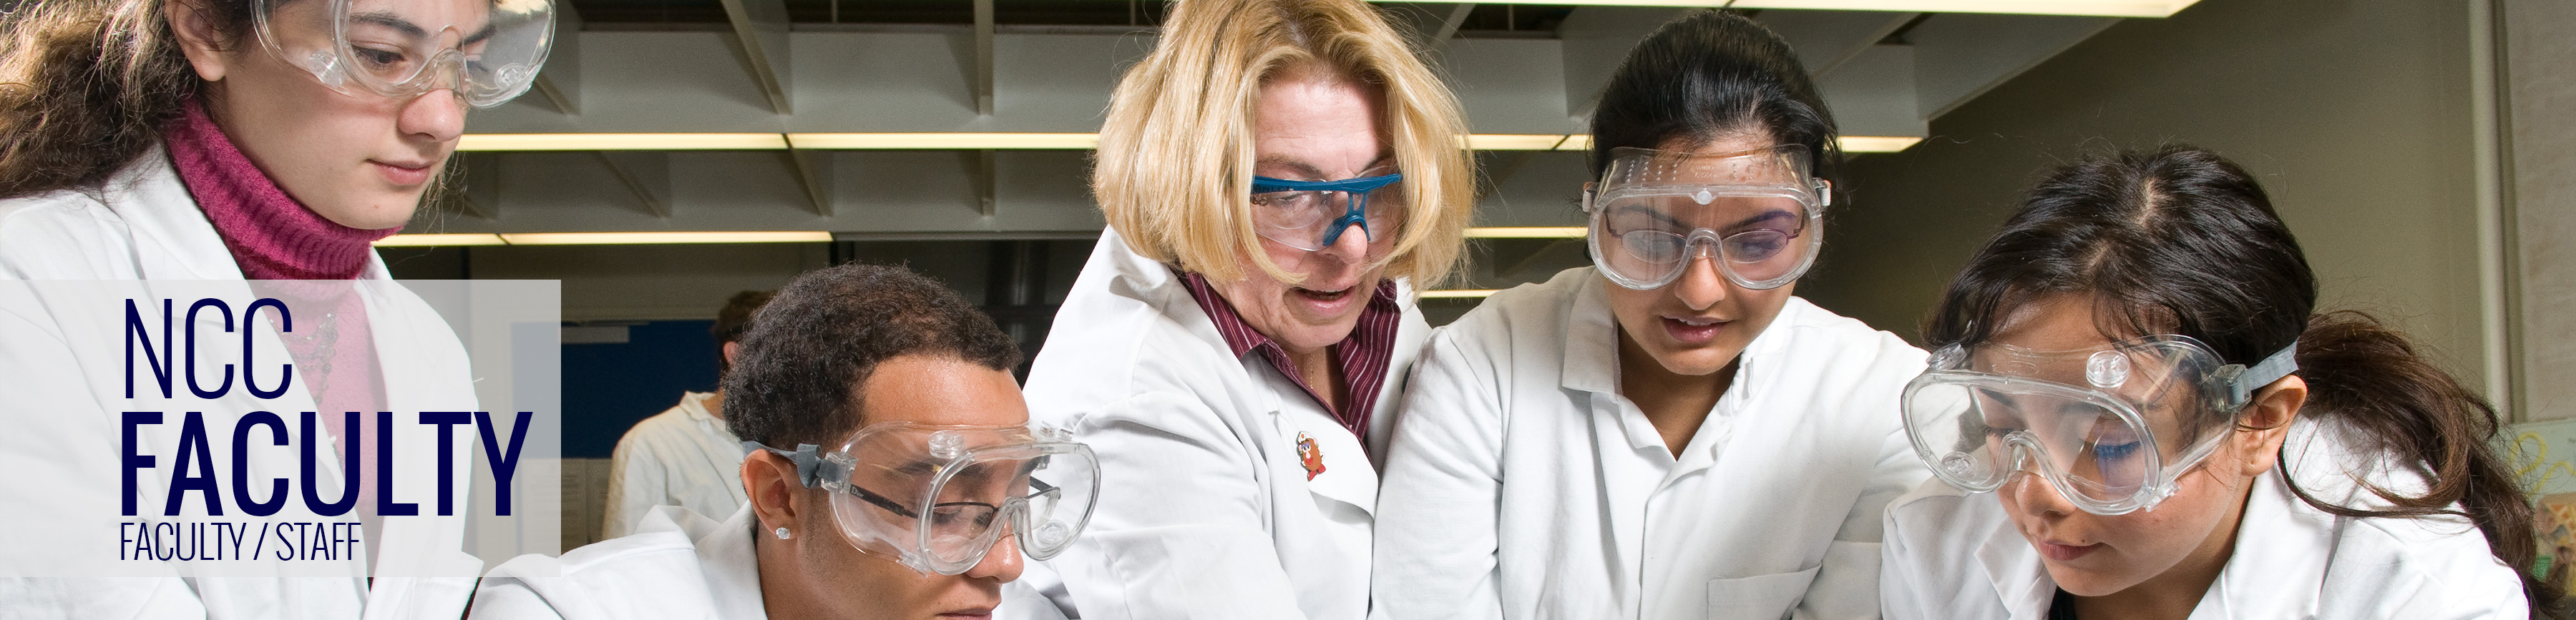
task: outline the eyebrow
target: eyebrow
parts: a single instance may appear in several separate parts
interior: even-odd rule
[[[420,39],[428,37],[429,33],[419,26],[392,13],[383,11],[372,11],[353,15],[352,19],[357,22],[391,28],[413,39]],[[497,34],[497,24],[487,23],[483,27],[459,41],[460,46],[481,42]]]
[[[1780,209],[1771,209],[1761,213],[1745,218],[1719,229],[1730,233],[1743,230],[1756,223],[1766,220],[1778,218],[1796,219],[1796,214]],[[1651,207],[1632,203],[1619,208],[1623,212],[1640,212],[1664,224],[1676,227],[1682,226],[1681,222]]]
[[[1313,180],[1323,180],[1324,173],[1310,163],[1284,155],[1273,155],[1256,160],[1256,167],[1263,165],[1274,165],[1292,168],[1295,173],[1304,175]],[[1393,163],[1394,154],[1390,152],[1382,154],[1361,169],[1361,172],[1377,169]]]

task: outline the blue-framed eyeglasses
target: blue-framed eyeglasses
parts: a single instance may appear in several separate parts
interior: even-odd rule
[[[1375,241],[1377,230],[1395,231],[1404,205],[1401,173],[1330,181],[1299,181],[1256,176],[1251,183],[1252,216],[1258,235],[1297,249],[1312,251],[1332,246],[1347,229],[1356,224],[1369,241]]]

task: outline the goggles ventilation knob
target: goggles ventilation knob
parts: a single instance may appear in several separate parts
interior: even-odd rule
[[[2114,388],[2124,384],[2129,375],[2130,367],[2128,359],[2117,351],[2100,351],[2091,355],[2086,364],[2085,373],[2086,378],[2092,385],[2102,388]]]
[[[1044,547],[1051,547],[1059,545],[1070,539],[1072,535],[1071,527],[1060,521],[1050,521],[1036,528],[1034,535],[1038,545]]]
[[[1942,457],[1940,464],[1942,470],[1952,475],[1963,478],[1974,477],[1978,468],[1975,462],[1968,455],[1960,453],[1952,453]]]
[[[943,430],[933,434],[928,441],[930,453],[934,458],[952,459],[962,455],[966,452],[964,445],[964,438],[954,431],[947,431]]]

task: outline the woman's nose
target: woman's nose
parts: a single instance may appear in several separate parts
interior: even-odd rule
[[[1364,224],[1355,222],[1341,229],[1339,236],[1330,244],[1323,248],[1318,252],[1332,255],[1342,259],[1345,263],[1356,264],[1365,260],[1375,236],[1383,231],[1368,231]]]
[[[466,113],[466,104],[462,96],[452,89],[437,89],[422,94],[402,105],[397,120],[397,130],[406,135],[416,135],[433,142],[451,142],[461,137]]]
[[[2070,514],[2077,509],[2039,474],[2025,469],[2018,469],[2011,474],[2001,491],[2017,509],[2029,514],[2041,516],[2060,516]]]
[[[1713,251],[1706,255],[1688,257],[1684,273],[1668,287],[1674,296],[1694,311],[1705,310],[1726,299],[1731,293],[1730,288],[1732,284],[1719,272],[1715,261],[1720,260]]]
[[[1002,533],[981,560],[967,571],[964,575],[971,578],[984,578],[1006,583],[1017,579],[1024,570],[1022,553],[1017,543],[1017,535],[1007,531]]]

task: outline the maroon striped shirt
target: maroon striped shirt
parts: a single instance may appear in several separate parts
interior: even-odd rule
[[[1345,407],[1337,411],[1316,390],[1315,383],[1303,379],[1300,369],[1277,342],[1253,329],[1198,273],[1184,273],[1181,280],[1199,306],[1208,314],[1236,357],[1255,350],[1281,373],[1293,381],[1346,428],[1365,441],[1373,408],[1390,371],[1392,353],[1402,314],[1393,280],[1382,279],[1360,312],[1358,323],[1349,337],[1327,348],[1346,379]]]

